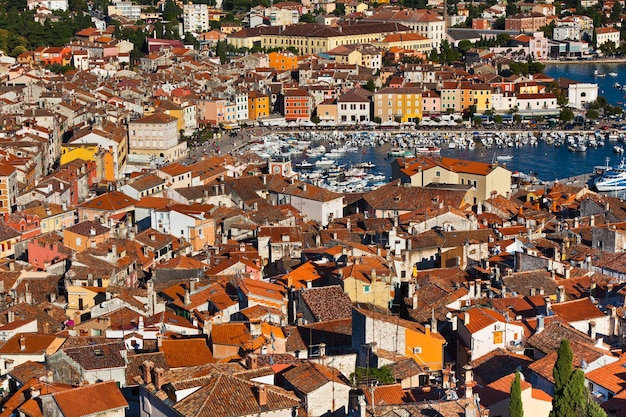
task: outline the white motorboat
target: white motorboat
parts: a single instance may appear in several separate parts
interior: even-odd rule
[[[594,184],[597,190],[603,192],[615,191],[619,191],[626,190],[626,167],[623,159],[617,168],[615,168],[606,170],[603,174],[594,181]]]
[[[315,166],[319,168],[329,168],[335,165],[335,161],[331,159],[323,157],[321,159],[315,162]]]

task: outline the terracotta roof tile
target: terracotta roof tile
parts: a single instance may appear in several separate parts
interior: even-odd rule
[[[81,417],[96,414],[128,407],[128,403],[114,381],[105,382],[88,385],[52,394],[53,397],[62,414],[66,417]]]
[[[212,353],[203,338],[193,338],[191,339],[177,339],[163,340],[160,350],[165,356],[166,361],[170,368],[177,368],[201,365],[215,362]]]
[[[614,394],[621,392],[626,388],[626,355],[623,354],[618,361],[589,372],[585,374],[586,379],[605,388]]]

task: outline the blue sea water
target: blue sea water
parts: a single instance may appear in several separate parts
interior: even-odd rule
[[[606,97],[610,104],[623,106],[626,102],[625,93],[611,86],[616,82],[622,84],[626,84],[626,64],[622,63],[586,63],[584,64],[576,63],[574,64],[551,64],[546,66],[544,73],[556,79],[561,78],[568,78],[576,81],[588,83],[597,83],[599,88],[598,94]],[[598,77],[594,76],[595,69],[600,74],[606,74],[606,77]],[[616,72],[618,75],[614,77],[607,74]]]
[[[513,160],[499,163],[511,170],[536,175],[540,180],[552,181],[593,172],[595,166],[606,166],[606,158],[610,157],[610,164],[614,166],[620,162],[619,156],[613,152],[613,143],[606,141],[606,146],[595,149],[590,148],[584,153],[575,153],[567,150],[566,146],[557,147],[539,141],[538,146],[534,147],[527,146],[518,148],[486,149],[479,144],[474,150],[464,149],[447,149],[444,145],[439,156],[456,158],[489,163],[493,162],[500,155],[513,155]],[[376,147],[366,147],[362,151],[354,153],[348,153],[343,157],[338,159],[337,163],[349,167],[360,162],[370,161],[377,165],[371,173],[382,174],[391,179],[391,163],[394,158],[387,158],[388,146],[378,146]],[[294,158],[294,163],[300,162],[303,158]]]

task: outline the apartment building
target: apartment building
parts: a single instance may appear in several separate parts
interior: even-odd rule
[[[207,4],[191,3],[187,3],[183,5],[183,24],[185,32],[199,33],[204,32],[210,29],[209,18],[209,7]]]
[[[159,159],[162,163],[171,162],[186,156],[187,148],[186,142],[179,142],[179,132],[177,128],[177,118],[163,113],[156,113],[133,121],[129,122],[129,147],[131,153],[136,154],[149,155]]]
[[[422,118],[422,95],[423,89],[419,87],[385,87],[374,93],[374,116],[380,118],[383,122],[396,120],[400,122],[414,122]]]

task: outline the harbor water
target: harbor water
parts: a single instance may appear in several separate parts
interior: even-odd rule
[[[477,132],[461,132],[443,127],[436,131],[408,128],[398,135],[410,138],[411,146],[400,146],[412,154],[416,154],[416,147],[431,144],[438,146],[442,149],[430,157],[449,157],[505,165],[510,171],[523,173],[548,182],[592,173],[596,167],[609,165],[616,166],[622,161],[626,131],[613,131],[609,138],[609,132],[577,131],[560,131],[561,146],[541,140],[535,141],[534,146],[519,143],[489,147],[483,146]],[[375,164],[374,168],[367,169],[368,176],[377,178],[365,185],[366,190],[375,183],[391,180],[391,163],[396,156],[389,156],[390,150],[399,145],[392,140],[397,133],[376,131],[360,132],[340,132],[332,131],[304,133],[298,132],[287,133],[282,136],[299,136],[306,135],[311,146],[302,145],[302,152],[290,150],[294,168],[303,172],[305,178],[313,171],[321,171],[319,165],[303,169],[297,167],[304,161],[314,164],[322,159],[326,160],[329,152],[345,145],[350,139],[359,138],[350,151],[332,155],[333,164],[347,170],[368,163]],[[623,77],[616,76],[626,64],[577,63],[573,64],[553,64],[546,67],[545,73],[555,79],[563,77],[582,82],[597,83],[599,87],[599,94],[605,96],[610,104],[624,106],[626,92],[614,87]],[[585,142],[594,136],[603,140],[601,145],[587,147],[586,151],[574,152],[562,138]],[[531,133],[538,139],[546,136],[550,131],[535,130],[531,131],[514,132],[505,130],[499,135],[524,136]],[[447,147],[448,141],[460,137],[465,137],[465,145],[471,142],[471,146]],[[307,152],[320,145],[326,149],[319,154],[312,155]],[[312,177],[311,182],[328,182],[331,175],[324,171],[324,180]],[[362,184],[355,188],[351,184],[346,191],[361,191]],[[498,135],[497,131],[481,131],[481,138],[488,134]],[[347,183],[342,175],[331,183]],[[431,138],[439,138],[432,143],[424,143],[422,138]],[[365,145],[361,139],[366,136],[372,139]],[[620,148],[622,153],[615,153],[615,145]],[[415,141],[423,141],[416,146]]]

